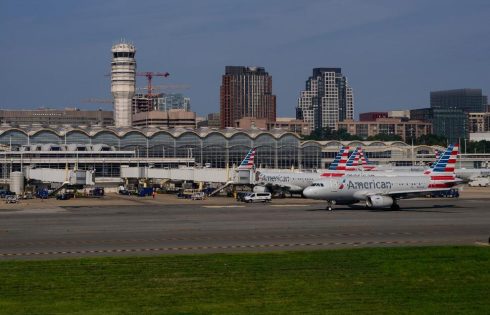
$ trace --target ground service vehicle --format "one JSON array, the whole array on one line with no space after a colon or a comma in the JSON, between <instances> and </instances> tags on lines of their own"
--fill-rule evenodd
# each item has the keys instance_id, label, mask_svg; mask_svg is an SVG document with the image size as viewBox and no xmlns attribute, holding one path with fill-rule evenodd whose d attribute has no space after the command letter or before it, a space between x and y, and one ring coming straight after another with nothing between
<instances>
[{"instance_id":1,"label":"ground service vehicle","mask_svg":"<svg viewBox=\"0 0 490 315\"><path fill-rule=\"evenodd\" d=\"M490 182L489 178L485 177L478 177L468 183L469 186L472 187L487 187L490 183Z\"/></svg>"},{"instance_id":2,"label":"ground service vehicle","mask_svg":"<svg viewBox=\"0 0 490 315\"><path fill-rule=\"evenodd\" d=\"M89 196L90 195L92 197L103 197L105 193L104 188L102 187L95 187L94 189L90 190Z\"/></svg>"},{"instance_id":3,"label":"ground service vehicle","mask_svg":"<svg viewBox=\"0 0 490 315\"><path fill-rule=\"evenodd\" d=\"M149 187L151 188L143 188L138 191L138 196L140 197L151 196L153 193L153 188Z\"/></svg>"},{"instance_id":4,"label":"ground service vehicle","mask_svg":"<svg viewBox=\"0 0 490 315\"><path fill-rule=\"evenodd\" d=\"M5 198L6 203L18 203L19 201L18 196L16 195L7 195Z\"/></svg>"},{"instance_id":5,"label":"ground service vehicle","mask_svg":"<svg viewBox=\"0 0 490 315\"><path fill-rule=\"evenodd\" d=\"M244 202L250 203L253 202L271 202L272 196L271 198L271 193L249 193L251 194L247 195L243 198Z\"/></svg>"}]
</instances>

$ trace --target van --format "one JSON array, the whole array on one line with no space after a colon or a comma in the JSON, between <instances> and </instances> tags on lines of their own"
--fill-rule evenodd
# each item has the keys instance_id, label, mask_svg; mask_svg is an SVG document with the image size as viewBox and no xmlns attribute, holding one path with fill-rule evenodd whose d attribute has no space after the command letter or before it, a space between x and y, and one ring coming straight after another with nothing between
<instances>
[{"instance_id":1,"label":"van","mask_svg":"<svg viewBox=\"0 0 490 315\"><path fill-rule=\"evenodd\" d=\"M244 202L250 203L253 202L271 202L271 193L251 193L243 197Z\"/></svg>"},{"instance_id":2,"label":"van","mask_svg":"<svg viewBox=\"0 0 490 315\"><path fill-rule=\"evenodd\" d=\"M488 177L478 177L476 178L467 184L471 187L487 187L490 183L490 181Z\"/></svg>"}]
</instances>

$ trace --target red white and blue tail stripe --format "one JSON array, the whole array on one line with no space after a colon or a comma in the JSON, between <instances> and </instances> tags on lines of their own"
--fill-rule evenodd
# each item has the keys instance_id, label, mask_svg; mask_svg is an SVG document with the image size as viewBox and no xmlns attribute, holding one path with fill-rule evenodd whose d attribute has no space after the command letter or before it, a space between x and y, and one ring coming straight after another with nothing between
<instances>
[{"instance_id":1,"label":"red white and blue tail stripe","mask_svg":"<svg viewBox=\"0 0 490 315\"><path fill-rule=\"evenodd\" d=\"M435 163L430 171L433 172L439 173L444 172L448 172L453 173L456 165L456 162L459 151L459 146L455 145L450 145Z\"/></svg>"},{"instance_id":2,"label":"red white and blue tail stripe","mask_svg":"<svg viewBox=\"0 0 490 315\"><path fill-rule=\"evenodd\" d=\"M346 170L357 170L359 166L360 158L360 152L362 151L360 147L357 147L352 153L349 158L346 164Z\"/></svg>"},{"instance_id":3,"label":"red white and blue tail stripe","mask_svg":"<svg viewBox=\"0 0 490 315\"><path fill-rule=\"evenodd\" d=\"M346 166L349 156L349 148L350 147L346 146L340 149L336 156L334 160L330 165L328 171L322 174L321 176L324 177L339 177L344 175L346 170Z\"/></svg>"},{"instance_id":4,"label":"red white and blue tail stripe","mask_svg":"<svg viewBox=\"0 0 490 315\"><path fill-rule=\"evenodd\" d=\"M366 171L376 170L376 166L372 165L370 165L367 157L362 149L363 148L359 148L360 162L361 160L362 169Z\"/></svg>"},{"instance_id":5,"label":"red white and blue tail stripe","mask_svg":"<svg viewBox=\"0 0 490 315\"><path fill-rule=\"evenodd\" d=\"M328 169L331 170L345 170L345 168L349 155L349 149L348 145L347 147L343 146L339 151L333 161L330 165Z\"/></svg>"},{"instance_id":6,"label":"red white and blue tail stripe","mask_svg":"<svg viewBox=\"0 0 490 315\"><path fill-rule=\"evenodd\" d=\"M456 162L459 151L459 147L456 145L450 145L440 157L434 164L432 168L423 173L430 176L430 181L429 188L449 188L454 186L460 182L460 180L456 178L454 171L455 170Z\"/></svg>"},{"instance_id":7,"label":"red white and blue tail stripe","mask_svg":"<svg viewBox=\"0 0 490 315\"><path fill-rule=\"evenodd\" d=\"M253 148L249 150L249 151L242 162L241 163L238 168L240 170L248 170L253 168L254 166L254 160L256 152L256 148Z\"/></svg>"}]
</instances>

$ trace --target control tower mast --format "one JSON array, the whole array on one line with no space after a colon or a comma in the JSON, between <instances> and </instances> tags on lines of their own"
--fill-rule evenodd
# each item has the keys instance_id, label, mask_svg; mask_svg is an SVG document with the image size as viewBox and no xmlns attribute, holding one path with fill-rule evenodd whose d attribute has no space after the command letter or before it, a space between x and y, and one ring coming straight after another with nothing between
<instances>
[{"instance_id":1,"label":"control tower mast","mask_svg":"<svg viewBox=\"0 0 490 315\"><path fill-rule=\"evenodd\" d=\"M111 79L111 90L114 100L114 121L116 127L130 127L132 123L131 109L132 103L132 99L135 93L136 76L136 67L135 54L136 50L134 45L125 42L121 42L112 46Z\"/></svg>"}]
</instances>

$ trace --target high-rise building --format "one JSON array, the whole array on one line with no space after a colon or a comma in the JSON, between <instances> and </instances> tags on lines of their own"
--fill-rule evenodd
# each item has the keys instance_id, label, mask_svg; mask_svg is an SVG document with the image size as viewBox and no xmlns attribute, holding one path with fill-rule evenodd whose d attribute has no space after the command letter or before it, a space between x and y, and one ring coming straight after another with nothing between
<instances>
[{"instance_id":1,"label":"high-rise building","mask_svg":"<svg viewBox=\"0 0 490 315\"><path fill-rule=\"evenodd\" d=\"M305 90L301 92L296 110L296 117L310 124L315 129L328 127L334 129L336 128L336 124L345 120L352 120L354 112L354 104L352 88L348 84L347 79L342 73L340 68L313 68L313 74L306 82L306 86Z\"/></svg>"},{"instance_id":2,"label":"high-rise building","mask_svg":"<svg viewBox=\"0 0 490 315\"><path fill-rule=\"evenodd\" d=\"M272 77L267 73L263 67L225 66L225 73L222 77L222 83L220 89L220 112L221 128L230 127L234 127L235 121L244 117L261 118L265 118L269 121L275 121L276 115L276 96L272 94Z\"/></svg>"},{"instance_id":3,"label":"high-rise building","mask_svg":"<svg viewBox=\"0 0 490 315\"><path fill-rule=\"evenodd\" d=\"M430 100L431 108L458 108L468 113L471 112L485 112L485 106L487 103L487 97L482 94L482 89L472 89L467 88L463 89L448 90L438 91L430 91Z\"/></svg>"},{"instance_id":4,"label":"high-rise building","mask_svg":"<svg viewBox=\"0 0 490 315\"><path fill-rule=\"evenodd\" d=\"M131 111L132 103L132 99L135 93L135 81L136 67L135 54L136 50L133 45L125 42L121 42L112 46L111 77L111 90L114 100L114 122L116 127L127 127L131 126L131 119L132 115Z\"/></svg>"},{"instance_id":5,"label":"high-rise building","mask_svg":"<svg viewBox=\"0 0 490 315\"><path fill-rule=\"evenodd\" d=\"M484 112L487 101L487 97L482 94L482 89L466 89L447 90L441 91L432 91L430 94L431 109L433 110L433 130L434 134L447 137L449 142L457 142L458 140L468 138L468 113L473 112Z\"/></svg>"},{"instance_id":6,"label":"high-rise building","mask_svg":"<svg viewBox=\"0 0 490 315\"><path fill-rule=\"evenodd\" d=\"M433 113L432 108L420 108L418 109L414 109L410 110L410 118L413 120L418 120L428 122L432 122L433 120Z\"/></svg>"},{"instance_id":7,"label":"high-rise building","mask_svg":"<svg viewBox=\"0 0 490 315\"><path fill-rule=\"evenodd\" d=\"M132 113L133 115L140 112L157 111L181 110L186 111L190 111L190 98L185 96L181 94L167 94L163 93L151 95L151 101L148 94L136 93L132 99Z\"/></svg>"},{"instance_id":8,"label":"high-rise building","mask_svg":"<svg viewBox=\"0 0 490 315\"><path fill-rule=\"evenodd\" d=\"M140 112L147 112L152 110L151 106L151 102L149 102L147 94L139 93L135 93L132 99L132 104L131 109L132 115L133 115Z\"/></svg>"}]
</instances>

